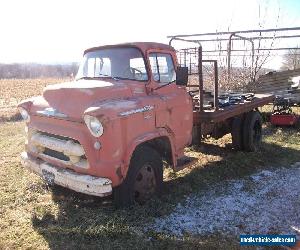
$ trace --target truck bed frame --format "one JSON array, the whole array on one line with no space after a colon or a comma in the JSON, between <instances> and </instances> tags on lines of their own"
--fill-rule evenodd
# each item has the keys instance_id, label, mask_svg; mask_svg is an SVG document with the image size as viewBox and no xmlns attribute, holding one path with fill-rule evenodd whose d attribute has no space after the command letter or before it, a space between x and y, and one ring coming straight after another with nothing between
<instances>
[{"instance_id":1,"label":"truck bed frame","mask_svg":"<svg viewBox=\"0 0 300 250\"><path fill-rule=\"evenodd\" d=\"M199 47L183 49L176 52L183 54L183 64L181 61L180 65L188 68L189 75L196 75L198 79L198 84L188 85L187 88L194 88L193 92L197 91L199 96L199 102L197 106L194 105L193 118L194 127L193 132L193 137L200 138L200 142L203 136L210 135L216 138L218 138L230 132L231 132L231 126L233 118L247 113L253 110L258 110L258 108L273 102L274 96L270 94L255 94L251 100L225 107L219 107L219 92L218 69L218 64L217 60L204 60L203 57L201 43ZM209 109L205 109L204 104L204 97L205 91L204 91L203 68L203 63L213 63L214 77L213 100L213 107ZM172 37L170 41L170 45L173 40L178 40L196 43L192 40L185 40L180 38ZM193 70L192 64L195 65ZM194 143L198 143L194 139Z\"/></svg>"}]
</instances>

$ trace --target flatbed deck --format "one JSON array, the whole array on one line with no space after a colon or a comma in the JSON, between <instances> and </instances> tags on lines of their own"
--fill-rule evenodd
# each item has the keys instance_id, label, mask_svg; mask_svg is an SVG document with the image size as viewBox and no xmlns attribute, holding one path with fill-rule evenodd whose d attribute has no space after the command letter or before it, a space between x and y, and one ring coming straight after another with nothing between
<instances>
[{"instance_id":1,"label":"flatbed deck","mask_svg":"<svg viewBox=\"0 0 300 250\"><path fill-rule=\"evenodd\" d=\"M245 101L244 103L228 106L229 107L220 108L217 110L211 109L213 110L194 111L193 116L194 124L209 123L215 123L220 122L232 117L237 116L244 113L273 102L274 98L274 96L273 95L263 94L256 94L251 101Z\"/></svg>"}]
</instances>

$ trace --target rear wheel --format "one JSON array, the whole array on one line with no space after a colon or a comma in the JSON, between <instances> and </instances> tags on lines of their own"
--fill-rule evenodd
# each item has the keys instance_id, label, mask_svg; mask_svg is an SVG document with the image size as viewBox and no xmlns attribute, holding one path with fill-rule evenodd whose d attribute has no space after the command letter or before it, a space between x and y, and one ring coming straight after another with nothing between
<instances>
[{"instance_id":1,"label":"rear wheel","mask_svg":"<svg viewBox=\"0 0 300 250\"><path fill-rule=\"evenodd\" d=\"M247 113L247 114L245 118L243 129L243 135L244 149L247 151L257 151L261 145L262 137L262 118L258 111L254 111Z\"/></svg>"},{"instance_id":2,"label":"rear wheel","mask_svg":"<svg viewBox=\"0 0 300 250\"><path fill-rule=\"evenodd\" d=\"M232 124L231 132L232 138L232 145L235 150L243 150L244 147L243 142L243 120L244 122L243 116L236 116L238 117L234 117Z\"/></svg>"},{"instance_id":3,"label":"rear wheel","mask_svg":"<svg viewBox=\"0 0 300 250\"><path fill-rule=\"evenodd\" d=\"M295 126L295 128L299 130L300 128L300 117L298 117L296 122L294 126Z\"/></svg>"},{"instance_id":4,"label":"rear wheel","mask_svg":"<svg viewBox=\"0 0 300 250\"><path fill-rule=\"evenodd\" d=\"M124 207L129 206L135 203L143 204L161 191L163 180L163 163L161 158L159 154L155 150L150 147L146 146L140 146L134 153L132 157L127 175L125 179L122 184L114 189L114 198L116 206L120 207Z\"/></svg>"}]
</instances>

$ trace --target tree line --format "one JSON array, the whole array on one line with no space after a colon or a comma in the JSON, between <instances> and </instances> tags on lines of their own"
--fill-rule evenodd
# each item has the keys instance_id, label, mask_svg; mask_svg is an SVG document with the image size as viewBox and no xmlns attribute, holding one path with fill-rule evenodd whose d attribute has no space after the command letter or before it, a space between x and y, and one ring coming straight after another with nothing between
<instances>
[{"instance_id":1,"label":"tree line","mask_svg":"<svg viewBox=\"0 0 300 250\"><path fill-rule=\"evenodd\" d=\"M2 64L0 62L0 79L10 79L14 78L18 79L35 78L58 78L71 77L76 75L78 68L78 63L58 64L48 64L28 63L24 63ZM300 49L291 49L283 56L283 60L281 70L292 70L300 68ZM264 64L263 62L261 66ZM261 69L261 67L258 68Z\"/></svg>"},{"instance_id":2,"label":"tree line","mask_svg":"<svg viewBox=\"0 0 300 250\"><path fill-rule=\"evenodd\" d=\"M75 76L77 72L78 68L78 63L60 64L48 64L26 63L14 63L12 64L0 64L0 79L10 79L15 78L19 79L32 78L61 78Z\"/></svg>"},{"instance_id":3,"label":"tree line","mask_svg":"<svg viewBox=\"0 0 300 250\"><path fill-rule=\"evenodd\" d=\"M288 53L286 53L283 57L283 64L281 68L281 69L286 70L294 70L300 68L300 48L297 47L297 49L290 49Z\"/></svg>"}]
</instances>

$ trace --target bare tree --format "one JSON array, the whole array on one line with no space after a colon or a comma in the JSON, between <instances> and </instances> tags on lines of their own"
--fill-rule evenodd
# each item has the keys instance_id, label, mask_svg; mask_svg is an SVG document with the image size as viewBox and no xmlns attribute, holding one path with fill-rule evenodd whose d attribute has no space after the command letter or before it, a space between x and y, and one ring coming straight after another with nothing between
<instances>
[{"instance_id":1,"label":"bare tree","mask_svg":"<svg viewBox=\"0 0 300 250\"><path fill-rule=\"evenodd\" d=\"M294 70L300 68L300 50L298 49L290 49L288 53L283 56L283 60L281 69L288 70Z\"/></svg>"},{"instance_id":2,"label":"bare tree","mask_svg":"<svg viewBox=\"0 0 300 250\"><path fill-rule=\"evenodd\" d=\"M258 78L260 74L264 74L266 70L265 66L271 58L271 50L276 44L276 32L274 32L268 40L264 38L265 34L261 32L255 36L255 40L245 34L244 39L240 37L242 40L237 41L233 40L231 45L231 49L234 50L233 46L244 51L232 53L231 58L231 63L233 66L229 65L230 69L228 71L227 76L222 78L222 70L220 73L220 84L221 88L232 90L237 90L246 89L251 92L256 87ZM281 9L279 5L276 13L270 13L269 8L268 1L260 0L258 3L258 27L263 30L267 24L267 20L270 18L269 15L274 19L275 25L277 29L280 18ZM229 72L231 76L228 76ZM229 81L225 79L231 79ZM221 52L219 56L221 57ZM225 70L224 73L226 75Z\"/></svg>"},{"instance_id":3,"label":"bare tree","mask_svg":"<svg viewBox=\"0 0 300 250\"><path fill-rule=\"evenodd\" d=\"M260 32L259 34L260 40L259 38L258 43L254 57L254 59L252 71L250 74L250 78L252 82L256 81L258 76L261 72L262 68L267 62L270 57L271 53L271 50L268 50L267 53L261 53L261 49L264 48L268 48L272 49L274 46L276 38L276 32L274 32L273 35L273 39L265 44L262 38L262 34ZM261 4L259 4L258 9L258 14L259 18L258 19L259 21L258 26L263 29L267 19L268 5L269 4L265 4L264 8L265 8L264 12L264 16L262 18L261 8ZM280 5L277 12L276 21L276 26L274 27L278 28L278 24L280 19L280 14L281 10Z\"/></svg>"}]
</instances>

